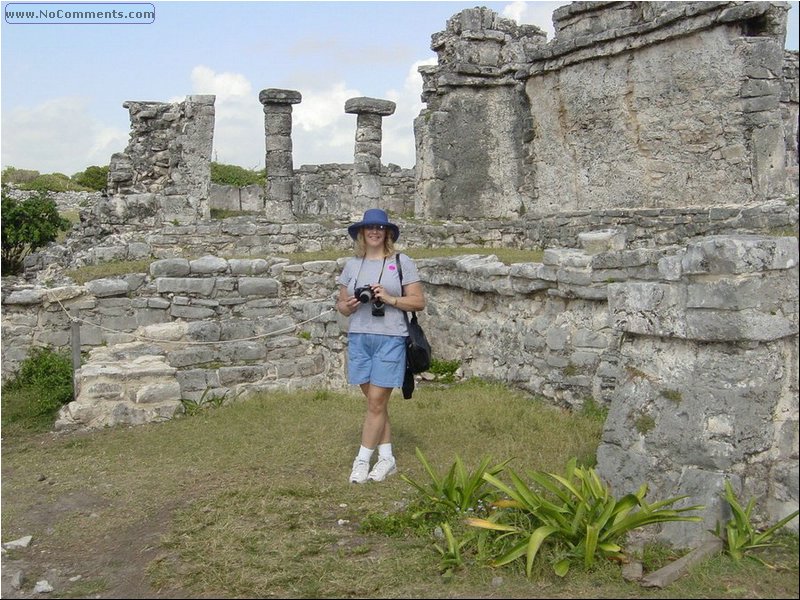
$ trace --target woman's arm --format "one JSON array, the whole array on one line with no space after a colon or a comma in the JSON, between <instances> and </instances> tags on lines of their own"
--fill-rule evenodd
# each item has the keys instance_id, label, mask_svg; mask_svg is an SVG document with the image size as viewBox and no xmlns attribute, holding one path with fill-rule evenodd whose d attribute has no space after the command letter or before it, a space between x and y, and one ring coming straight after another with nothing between
<instances>
[{"instance_id":1,"label":"woman's arm","mask_svg":"<svg viewBox=\"0 0 800 600\"><path fill-rule=\"evenodd\" d=\"M426 301L424 295L424 289L421 282L414 282L403 286L403 296L399 297L391 297L384 301L392 306L404 311L420 311L424 309L426 305Z\"/></svg>"}]
</instances>

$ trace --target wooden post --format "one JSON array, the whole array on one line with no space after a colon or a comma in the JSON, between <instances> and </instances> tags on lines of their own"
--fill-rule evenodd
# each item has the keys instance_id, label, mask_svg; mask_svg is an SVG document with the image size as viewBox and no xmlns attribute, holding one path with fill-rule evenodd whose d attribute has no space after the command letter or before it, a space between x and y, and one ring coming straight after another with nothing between
<instances>
[{"instance_id":1,"label":"wooden post","mask_svg":"<svg viewBox=\"0 0 800 600\"><path fill-rule=\"evenodd\" d=\"M73 391L74 399L77 399L78 393L78 383L76 375L81 365L81 350L80 329L80 325L76 318L71 315L71 346L72 354L73 376Z\"/></svg>"}]
</instances>

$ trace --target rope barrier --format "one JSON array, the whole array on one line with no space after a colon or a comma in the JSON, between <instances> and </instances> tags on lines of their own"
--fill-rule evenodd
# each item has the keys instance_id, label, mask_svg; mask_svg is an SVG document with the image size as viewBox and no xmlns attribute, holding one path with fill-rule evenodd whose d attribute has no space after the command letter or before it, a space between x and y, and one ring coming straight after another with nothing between
<instances>
[{"instance_id":1,"label":"rope barrier","mask_svg":"<svg viewBox=\"0 0 800 600\"><path fill-rule=\"evenodd\" d=\"M58 298L50 298L48 293L48 300L57 302L72 323L81 323L92 326L104 331L133 337L135 340L153 342L163 344L174 344L191 346L214 345L255 340L285 333L292 331L305 324L316 320L336 310L335 308L329 309L309 319L300 322L290 327L249 337L229 340L223 340L207 342L199 341L181 341L152 338L134 333L116 330L97 324L75 316L70 313Z\"/></svg>"}]
</instances>

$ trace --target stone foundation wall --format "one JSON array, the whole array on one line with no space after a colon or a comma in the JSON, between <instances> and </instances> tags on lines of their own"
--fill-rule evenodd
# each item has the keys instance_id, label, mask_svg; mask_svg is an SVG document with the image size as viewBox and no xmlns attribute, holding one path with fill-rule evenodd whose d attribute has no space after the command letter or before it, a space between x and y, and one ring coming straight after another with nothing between
<instances>
[{"instance_id":1,"label":"stone foundation wall","mask_svg":"<svg viewBox=\"0 0 800 600\"><path fill-rule=\"evenodd\" d=\"M526 249L553 247L578 247L580 234L594 229L615 228L623 231L627 245L632 248L651 248L683 243L696 236L737 233L743 234L788 235L798 230L798 208L795 200L777 200L754 206L744 207L729 206L626 210L567 211L515 220L473 220L427 224L395 214L390 216L402 229L400 248L504 247ZM26 260L27 279L47 279L49 271L67 264L82 266L117 260L137 260L145 258L198 257L207 254L228 257L267 257L273 255L336 249L344 251L352 247L345 228L353 221L330 215L330 221L312 220L306 222L282 224L271 222L267 217L249 215L184 225L167 224L155 230L131 222L122 230L110 224L99 225L90 220L82 221L63 245L51 246Z\"/></svg>"}]
</instances>

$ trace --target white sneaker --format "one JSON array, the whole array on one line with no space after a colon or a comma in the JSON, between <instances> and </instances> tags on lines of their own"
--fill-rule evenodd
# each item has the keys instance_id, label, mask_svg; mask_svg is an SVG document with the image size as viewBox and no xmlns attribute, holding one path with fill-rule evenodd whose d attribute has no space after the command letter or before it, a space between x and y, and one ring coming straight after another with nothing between
<instances>
[{"instance_id":1,"label":"white sneaker","mask_svg":"<svg viewBox=\"0 0 800 600\"><path fill-rule=\"evenodd\" d=\"M368 475L369 480L379 482L384 480L388 476L396 473L397 471L396 462L394 457L385 458L381 456Z\"/></svg>"},{"instance_id":2,"label":"white sneaker","mask_svg":"<svg viewBox=\"0 0 800 600\"><path fill-rule=\"evenodd\" d=\"M353 464L353 466L349 481L352 483L364 484L367 480L370 468L367 461L356 459Z\"/></svg>"}]
</instances>

